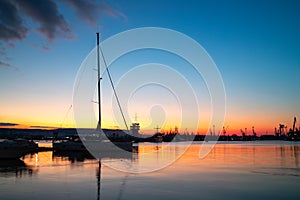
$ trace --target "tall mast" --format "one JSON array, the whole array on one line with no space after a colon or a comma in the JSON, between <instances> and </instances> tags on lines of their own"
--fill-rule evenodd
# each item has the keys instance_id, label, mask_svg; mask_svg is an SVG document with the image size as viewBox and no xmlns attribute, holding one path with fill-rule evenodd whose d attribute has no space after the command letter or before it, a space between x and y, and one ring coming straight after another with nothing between
<instances>
[{"instance_id":1,"label":"tall mast","mask_svg":"<svg viewBox=\"0 0 300 200\"><path fill-rule=\"evenodd\" d=\"M101 79L100 74L100 52L99 39L100 41L99 37L99 33L97 31L96 35L97 33L97 63L98 79L98 123L97 128L100 129L101 129L101 96L100 83Z\"/></svg>"}]
</instances>

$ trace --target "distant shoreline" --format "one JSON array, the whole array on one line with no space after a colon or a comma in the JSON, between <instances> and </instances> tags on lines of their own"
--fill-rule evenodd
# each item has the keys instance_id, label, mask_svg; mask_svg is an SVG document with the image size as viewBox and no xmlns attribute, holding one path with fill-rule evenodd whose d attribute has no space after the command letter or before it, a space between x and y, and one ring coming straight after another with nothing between
<instances>
[{"instance_id":1,"label":"distant shoreline","mask_svg":"<svg viewBox=\"0 0 300 200\"><path fill-rule=\"evenodd\" d=\"M259 136L255 136L251 135L240 136L236 134L228 135L229 134L219 136L200 134L196 134L168 133L166 134L160 133L152 135L139 134L143 137L136 142L150 141L152 140L147 140L144 138L152 138L153 140L159 135L163 138L162 142L179 141L192 141L190 140L199 141L245 141L268 140L288 140L287 135L263 134ZM59 135L58 139L64 139L78 137L77 130L76 128L68 128L48 129L50 130L44 129L27 129L5 128L0 128L0 138L5 139L9 139L22 138L32 140L54 140L54 134ZM111 132L115 131L119 132L123 130L115 129L103 129ZM94 130L92 129L86 129L87 131ZM122 136L117 139L124 139ZM141 138L136 135L135 138ZM84 128L80 130L85 130Z\"/></svg>"}]
</instances>

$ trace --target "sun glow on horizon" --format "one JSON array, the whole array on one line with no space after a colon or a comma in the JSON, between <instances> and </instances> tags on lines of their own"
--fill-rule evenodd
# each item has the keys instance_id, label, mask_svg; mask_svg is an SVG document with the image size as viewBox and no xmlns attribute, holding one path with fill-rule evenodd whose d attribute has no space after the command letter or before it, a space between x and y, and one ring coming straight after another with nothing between
<instances>
[{"instance_id":1,"label":"sun glow on horizon","mask_svg":"<svg viewBox=\"0 0 300 200\"><path fill-rule=\"evenodd\" d=\"M159 127L159 131L168 134L166 133L174 132L176 127L180 133L199 134L205 135L206 134L223 134L223 127L214 127L213 124L205 123L201 123L198 128L182 125L182 126L175 123L177 122L165 123L164 125L156 124L153 126L149 126L149 122L145 121L141 118L136 122L140 123L141 128L140 133L153 135L156 131L157 126ZM278 129L280 123L287 125L287 132L292 126L292 120L280 121L275 119L275 123L271 120L268 122L264 121L264 122L254 124L247 122L234 123L234 121L230 122L229 120L225 121L224 127L226 130L226 134L232 135L233 134L241 135L241 129L248 135L252 135L252 127L254 127L254 130L258 135L269 134L273 135L276 127ZM7 120L6 119L7 123L4 127L0 125L0 128L7 128L30 129L48 129L48 130L60 128L97 128L97 123L93 126L85 126L77 127L75 123L70 123L62 125L61 124L53 123L33 122L35 121L27 122L15 120ZM107 123L103 123L103 128L114 129L124 129L112 121ZM300 124L298 121L295 126L300 128ZM148 123L148 126L143 125Z\"/></svg>"}]
</instances>

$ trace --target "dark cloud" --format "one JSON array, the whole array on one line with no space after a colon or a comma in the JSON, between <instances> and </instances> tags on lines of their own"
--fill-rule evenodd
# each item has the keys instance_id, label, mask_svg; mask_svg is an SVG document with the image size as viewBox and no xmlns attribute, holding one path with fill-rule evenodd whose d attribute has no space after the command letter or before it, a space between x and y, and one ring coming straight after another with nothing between
<instances>
[{"instance_id":1,"label":"dark cloud","mask_svg":"<svg viewBox=\"0 0 300 200\"><path fill-rule=\"evenodd\" d=\"M29 18L39 26L36 30L44 36L50 41L52 41L59 37L70 39L74 38L74 34L71 30L64 16L59 12L57 4L55 0L0 0L0 40L5 42L11 48L14 44L10 42L27 38L28 33L31 28L23 22L25 18ZM86 21L92 24L96 24L98 18L106 14L115 17L122 17L126 20L126 16L121 12L113 9L104 3L97 3L91 0L63 0L65 3L74 9L81 20Z\"/></svg>"},{"instance_id":2,"label":"dark cloud","mask_svg":"<svg viewBox=\"0 0 300 200\"><path fill-rule=\"evenodd\" d=\"M26 27L24 23L24 18L29 18L39 26L36 30L44 36L50 41L52 41L58 37L61 37L70 39L74 37L74 35L70 29L63 15L59 13L57 5L53 0L0 0L0 40L6 43L9 47L13 47L14 45L12 42L19 40L24 40L27 36L30 29L27 24Z\"/></svg>"},{"instance_id":3,"label":"dark cloud","mask_svg":"<svg viewBox=\"0 0 300 200\"><path fill-rule=\"evenodd\" d=\"M27 36L28 30L29 29L24 26L21 16L19 15L19 11L17 7L14 3L13 1L5 0L1 0L0 3L0 40L7 42L8 41L22 40Z\"/></svg>"},{"instance_id":4,"label":"dark cloud","mask_svg":"<svg viewBox=\"0 0 300 200\"><path fill-rule=\"evenodd\" d=\"M14 42L26 39L28 33L31 28L26 24L24 23L24 19L27 18L38 24L38 28L36 30L44 36L50 41L54 41L57 37L61 37L70 39L75 36L69 28L67 23L63 15L59 13L56 3L52 0L0 0L0 48L0 59L2 59L0 62L0 66L7 68L12 67L9 63L4 62L3 59L6 56L6 48L15 48Z\"/></svg>"},{"instance_id":5,"label":"dark cloud","mask_svg":"<svg viewBox=\"0 0 300 200\"><path fill-rule=\"evenodd\" d=\"M30 126L30 128L36 128L49 129L53 129L58 127L48 126Z\"/></svg>"},{"instance_id":6,"label":"dark cloud","mask_svg":"<svg viewBox=\"0 0 300 200\"><path fill-rule=\"evenodd\" d=\"M56 0L0 0L0 40L3 44L0 42L1 52L6 52L6 48L15 48L14 42L26 39L28 35L29 31L35 30L45 37L48 41L52 42L59 38L72 39L76 36L69 27L69 25L63 14L59 11ZM126 16L121 12L113 9L104 3L100 3L90 0L62 0L62 2L71 7L79 17L79 19L87 22L92 25L96 25L101 16L106 15L113 17L123 17L126 21ZM32 19L33 24L37 24L37 28L29 26L28 23L24 23L25 20ZM0 66L11 67L8 63L2 62L0 60ZM49 47L40 46L43 50L49 50ZM0 55L0 58L4 56L6 55Z\"/></svg>"},{"instance_id":7,"label":"dark cloud","mask_svg":"<svg viewBox=\"0 0 300 200\"><path fill-rule=\"evenodd\" d=\"M20 124L10 123L4 122L0 122L0 126L17 126Z\"/></svg>"},{"instance_id":8,"label":"dark cloud","mask_svg":"<svg viewBox=\"0 0 300 200\"><path fill-rule=\"evenodd\" d=\"M34 21L38 23L40 27L37 30L45 36L51 41L53 41L56 37L56 36L61 34L64 37L68 38L72 38L73 37L73 33L72 32L69 28L67 23L63 15L58 12L58 9L56 3L55 3L51 0L32 0L20 1L16 0L15 2L19 5L21 10L29 17Z\"/></svg>"}]
</instances>

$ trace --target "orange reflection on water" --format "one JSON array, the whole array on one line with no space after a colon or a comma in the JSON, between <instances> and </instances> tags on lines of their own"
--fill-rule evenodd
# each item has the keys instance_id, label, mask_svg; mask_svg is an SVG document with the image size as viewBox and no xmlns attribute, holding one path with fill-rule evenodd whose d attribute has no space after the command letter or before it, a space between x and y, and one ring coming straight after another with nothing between
<instances>
[{"instance_id":1,"label":"orange reflection on water","mask_svg":"<svg viewBox=\"0 0 300 200\"><path fill-rule=\"evenodd\" d=\"M217 144L205 158L199 159L199 152L201 145L207 145L200 143L195 143L188 147L187 143L176 143L172 144L166 143L139 144L139 153L134 155L129 159L105 159L101 162L105 165L111 166L115 169L126 170L133 172L150 172L155 171L160 177L161 173L160 170L167 171L165 175L169 175L173 173L177 175L187 173L192 174L213 172L220 173L228 172L233 173L285 173L291 174L298 173L296 170L300 168L300 144L293 145L292 143L283 141L269 143L255 141L257 142L242 142ZM50 151L45 152L40 152L32 155L28 155L23 159L26 164L37 171L43 170L44 173L50 173L62 171L67 171L75 168L94 169L98 166L97 161L87 154L78 152L58 153ZM126 160L126 167L129 166L132 168L124 168L124 160Z\"/></svg>"},{"instance_id":2,"label":"orange reflection on water","mask_svg":"<svg viewBox=\"0 0 300 200\"><path fill-rule=\"evenodd\" d=\"M242 172L249 173L286 173L292 175L294 174L299 175L297 170L300 166L300 148L299 144L294 145L287 142L282 141L274 144L256 142L250 143L250 142L226 144L217 144L205 158L199 159L200 144L191 145L184 155L179 158L173 165L167 166L168 174L173 173L180 174L178 173L189 171L189 173L204 173L211 172L224 173L228 172L233 173L238 173Z\"/></svg>"},{"instance_id":3,"label":"orange reflection on water","mask_svg":"<svg viewBox=\"0 0 300 200\"><path fill-rule=\"evenodd\" d=\"M40 174L47 175L42 177L48 181L58 181L59 177L63 177L67 175L72 175L72 181L75 182L79 181L84 178L89 178L94 176L94 171L98 165L96 160L87 153L85 152L61 152L46 151L28 155L27 155L22 159L26 165L28 167ZM50 147L53 145L50 143L39 143L39 146L46 147ZM72 170L76 168L78 170Z\"/></svg>"}]
</instances>

